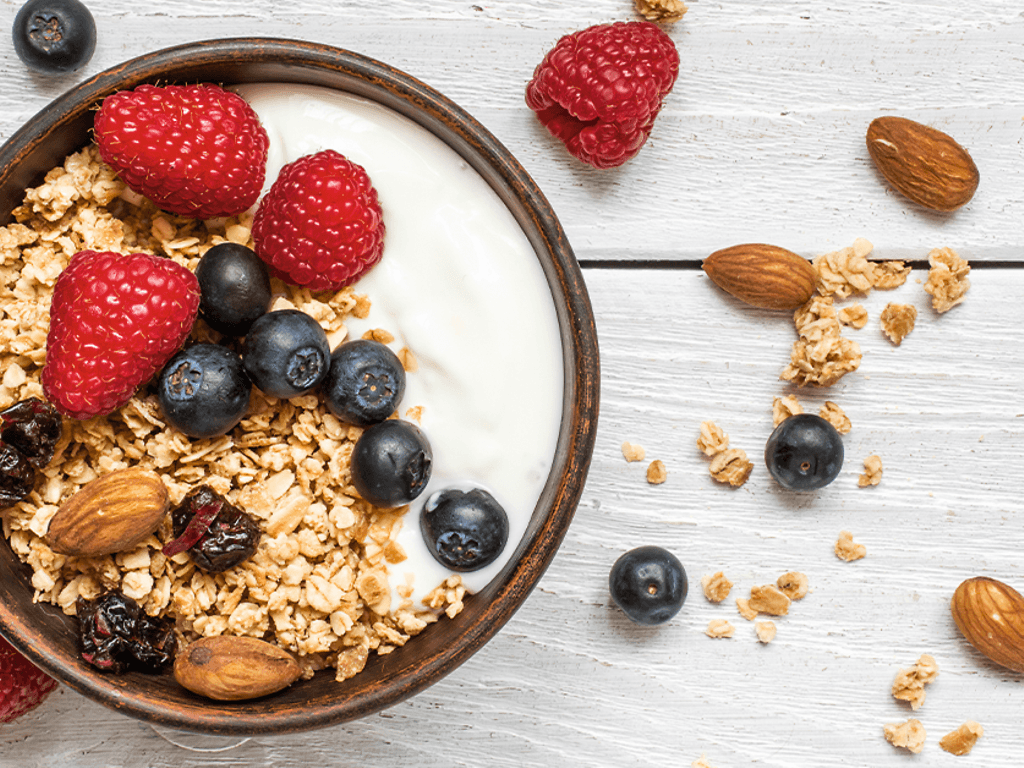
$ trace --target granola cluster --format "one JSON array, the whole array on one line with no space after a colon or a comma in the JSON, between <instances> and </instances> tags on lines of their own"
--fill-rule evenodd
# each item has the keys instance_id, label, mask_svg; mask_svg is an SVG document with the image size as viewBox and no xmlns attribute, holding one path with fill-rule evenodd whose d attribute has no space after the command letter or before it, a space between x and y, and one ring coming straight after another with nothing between
<instances>
[{"instance_id":1,"label":"granola cluster","mask_svg":"<svg viewBox=\"0 0 1024 768\"><path fill-rule=\"evenodd\" d=\"M944 313L964 301L966 293L970 286L967 276L970 271L970 265L950 248L936 248L929 253L929 275L923 289L932 296L932 306L937 312Z\"/></svg>"},{"instance_id":2,"label":"granola cluster","mask_svg":"<svg viewBox=\"0 0 1024 768\"><path fill-rule=\"evenodd\" d=\"M184 639L230 634L265 638L296 654L307 676L320 667L335 666L338 680L359 673L371 652L387 654L437 620L441 611L453 616L461 610L465 589L456 575L437 587L416 607L411 583L390 584L387 567L406 559L396 539L402 525L402 510L378 510L359 498L351 484L349 457L361 430L336 419L314 395L279 401L254 390L247 417L229 435L193 440L164 424L155 396L143 391L112 415L84 421L65 420L64 434L30 498L3 512L3 531L16 555L31 566L35 600L54 604L74 615L78 596L91 599L106 589L120 588L152 615L172 615ZM49 300L55 280L76 252L87 249L162 254L193 270L207 248L229 241L251 246L251 218L248 214L203 222L166 215L122 184L91 145L48 173L42 185L27 192L24 204L14 211L15 222L0 231L0 409L28 397L42 397L39 375L45 356ZM173 537L169 517L155 534L131 551L89 559L53 553L42 536L61 503L98 475L132 465L160 474L175 506L195 484L204 483L259 520L264 535L254 557L223 573L198 571L186 552L168 558L160 550ZM275 309L296 307L320 322L333 346L346 337L346 317L366 317L370 301L347 288L327 296L275 282ZM193 336L204 341L220 338L199 321ZM414 370L415 356L403 349L403 362Z\"/></svg>"},{"instance_id":3,"label":"granola cluster","mask_svg":"<svg viewBox=\"0 0 1024 768\"><path fill-rule=\"evenodd\" d=\"M715 481L737 487L745 483L754 467L743 449L729 448L729 436L713 422L707 421L701 424L697 444L698 449L711 458L709 472Z\"/></svg>"},{"instance_id":4,"label":"granola cluster","mask_svg":"<svg viewBox=\"0 0 1024 768\"><path fill-rule=\"evenodd\" d=\"M815 295L793 314L798 336L792 347L790 362L779 377L803 387L808 384L823 387L831 386L843 376L859 368L862 357L859 344L841 335L841 325L832 296Z\"/></svg>"},{"instance_id":5,"label":"granola cluster","mask_svg":"<svg viewBox=\"0 0 1024 768\"><path fill-rule=\"evenodd\" d=\"M637 12L647 20L657 22L669 22L676 21L682 18L689 9L682 0L634 0Z\"/></svg>"}]
</instances>

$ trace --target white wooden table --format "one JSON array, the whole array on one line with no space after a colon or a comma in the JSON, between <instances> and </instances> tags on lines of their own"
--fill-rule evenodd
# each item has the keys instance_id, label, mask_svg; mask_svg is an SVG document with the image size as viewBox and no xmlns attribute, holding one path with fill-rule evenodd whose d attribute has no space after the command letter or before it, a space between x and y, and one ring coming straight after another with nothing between
<instances>
[{"instance_id":1,"label":"white wooden table","mask_svg":"<svg viewBox=\"0 0 1024 768\"><path fill-rule=\"evenodd\" d=\"M844 4L813 0L692 0L686 19L667 28L681 51L681 76L641 156L616 171L594 171L571 159L526 109L522 91L534 68L560 35L595 23L635 18L629 0L499 0L366 3L314 0L88 0L100 28L97 54L83 72L53 80L30 75L14 54L7 31L0 42L0 139L69 86L124 59L173 44L216 37L277 36L325 42L384 60L438 88L483 122L522 161L554 205L583 264L597 319L604 373L599 434L588 486L565 544L528 602L490 644L441 683L381 714L325 730L281 737L222 738L167 731L119 715L64 689L34 713L0 729L0 766L58 768L251 766L687 766L703 753L716 768L943 765L1018 766L1024 754L1024 676L994 667L963 641L950 618L948 599L964 577L989 574L1024 590L1024 308L1024 9L1018 0L858 0ZM874 242L876 257L923 261L931 247L950 246L974 264L967 302L942 316L929 309L921 268L896 293L875 292L864 301L872 320L862 331L845 331L864 349L862 368L828 391L795 391L777 381L795 334L788 316L752 310L720 293L696 267L717 248L744 242L773 242L809 257L851 244L858 235ZM869 161L863 139L868 122L880 114L900 114L946 130L970 150L982 173L981 187L969 206L950 216L928 213L888 191ZM771 426L771 398L793 392L813 411L825 398L838 401L853 421L843 475L820 494L794 496L776 488L759 458ZM647 542L663 545L679 555L691 578L690 598L673 622L651 631L634 627L610 604L607 571L620 552ZM700 594L700 575L724 569L739 596L793 568L809 575L812 592L779 621L775 642L761 646L731 601L713 606ZM701 420L715 419L756 462L750 482L735 490L713 483L693 442ZM894 675L924 653L934 654L941 671L918 712L889 696ZM913 302L921 309L917 328L897 349L878 331L878 311L890 300ZM916 758L882 739L882 725L918 716L929 733L925 751ZM982 723L986 734L970 756L958 758L939 750L938 738L969 718ZM669 470L665 485L648 486L643 463L625 463L619 448L625 439L641 444ZM868 548L865 560L845 564L831 550L844 528ZM880 454L886 474L877 488L857 488L862 459ZM703 631L714 617L733 621L737 636L713 641ZM20 1L0 3L0 30L9 30Z\"/></svg>"}]
</instances>

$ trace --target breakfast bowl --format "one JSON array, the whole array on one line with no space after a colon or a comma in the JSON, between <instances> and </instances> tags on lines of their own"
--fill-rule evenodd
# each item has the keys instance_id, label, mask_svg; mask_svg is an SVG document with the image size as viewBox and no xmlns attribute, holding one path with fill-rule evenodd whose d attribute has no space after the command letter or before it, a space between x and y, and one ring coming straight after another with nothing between
<instances>
[{"instance_id":1,"label":"breakfast bowl","mask_svg":"<svg viewBox=\"0 0 1024 768\"><path fill-rule=\"evenodd\" d=\"M228 702L199 696L182 687L168 669L158 674L101 671L82 658L76 616L38 595L49 586L11 545L9 519L0 546L0 633L43 670L84 695L127 715L168 727L218 734L278 733L313 729L374 714L426 688L460 665L492 638L525 600L558 550L582 492L593 448L598 411L599 361L593 317L582 275L559 222L540 190L515 158L476 120L429 86L378 61L324 45L277 39L223 39L184 45L145 55L99 74L69 91L36 115L0 149L0 226L10 223L27 190L42 184L45 175L91 143L94 114L104 97L145 84L218 83L266 105L284 97L279 115L298 107L286 100L296 94L347 100L361 116L337 113L315 100L317 114L327 114L325 125L364 126L363 116L379 116L407 132L419 153L431 155L460 178L466 178L493 198L526 243L525 259L543 286L535 306L518 304L519 315L498 318L523 336L522 314L550 315L557 387L534 379L533 361L520 361L512 387L528 404L530 391L548 389L537 397L551 399L550 438L542 468L530 467L537 486L520 523L513 522L504 556L477 575L468 575L456 598L436 605L457 609L413 635L391 644L385 653L369 652L361 671L344 679L330 665L307 666L302 678L277 693ZM402 241L401 211L389 204L385 179L381 191L385 225ZM519 432L516 443L492 446L498 457L518 455L530 437ZM287 156L273 158L280 130L272 126L267 185ZM494 283L486 246L472 257L486 283ZM442 275L429 285L449 290L466 290L460 277ZM489 419L458 425L465 435L489 429ZM433 374L429 353L418 362L424 379ZM410 520L401 525L402 535L419 535L420 526ZM444 585L446 576L434 563L424 571ZM472 348L459 355L487 361L486 350ZM389 260L386 234L383 266ZM410 380L420 376L411 365ZM360 328L353 318L349 333ZM376 282L388 279L383 269Z\"/></svg>"}]
</instances>

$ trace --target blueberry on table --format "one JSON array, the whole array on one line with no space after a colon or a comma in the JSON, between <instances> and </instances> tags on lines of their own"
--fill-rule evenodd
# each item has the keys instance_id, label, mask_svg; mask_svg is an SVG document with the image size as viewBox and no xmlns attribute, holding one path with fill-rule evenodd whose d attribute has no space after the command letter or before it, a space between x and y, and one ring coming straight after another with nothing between
<instances>
[{"instance_id":1,"label":"blueberry on table","mask_svg":"<svg viewBox=\"0 0 1024 768\"><path fill-rule=\"evenodd\" d=\"M452 570L463 572L478 570L494 562L504 549L509 538L509 521L505 511L489 492L479 487L470 490L448 489L433 493L422 508L420 519L421 532L430 552L437 561Z\"/></svg>"},{"instance_id":2,"label":"blueberry on table","mask_svg":"<svg viewBox=\"0 0 1024 768\"><path fill-rule=\"evenodd\" d=\"M269 272L265 263L249 248L233 242L225 242L211 248L204 254L195 270L201 293L199 312L211 328L223 334L236 337L244 336L259 317L266 313L272 297Z\"/></svg>"},{"instance_id":3,"label":"blueberry on table","mask_svg":"<svg viewBox=\"0 0 1024 768\"><path fill-rule=\"evenodd\" d=\"M254 322L244 340L242 347L243 365L253 384L267 395L285 399L306 394L319 386L327 374L330 357L330 347L325 331L311 316L295 309L285 309L265 313Z\"/></svg>"},{"instance_id":4,"label":"blueberry on table","mask_svg":"<svg viewBox=\"0 0 1024 768\"><path fill-rule=\"evenodd\" d=\"M162 370L157 379L158 399L165 419L173 426L192 438L204 438L225 434L237 424L247 412L252 385L237 353L221 345L200 342L177 353Z\"/></svg>"},{"instance_id":5,"label":"blueberry on table","mask_svg":"<svg viewBox=\"0 0 1024 768\"><path fill-rule=\"evenodd\" d=\"M679 611L687 595L688 583L685 571L680 561L669 550L653 545L646 545L632 549L619 557L612 567L609 578L609 589L614 602L633 622L643 625L657 625L667 622Z\"/></svg>"},{"instance_id":6,"label":"blueberry on table","mask_svg":"<svg viewBox=\"0 0 1024 768\"><path fill-rule=\"evenodd\" d=\"M329 370L322 386L328 409L339 418L351 424L365 427L385 420L395 411L405 391L406 380L404 368L398 358L386 345L373 340L357 339L339 345L331 355Z\"/></svg>"},{"instance_id":7,"label":"blueberry on table","mask_svg":"<svg viewBox=\"0 0 1024 768\"><path fill-rule=\"evenodd\" d=\"M844 460L844 447L840 434L827 420L815 414L803 413L788 417L777 426L766 443L765 460L768 470L778 483L788 490L799 491L817 490L831 483L839 474Z\"/></svg>"},{"instance_id":8,"label":"blueberry on table","mask_svg":"<svg viewBox=\"0 0 1024 768\"><path fill-rule=\"evenodd\" d=\"M88 62L93 54L96 44L96 28L94 20L87 7L77 0L30 0L22 6L16 17L13 28L13 42L16 53L28 67L45 74L61 74L74 71Z\"/></svg>"},{"instance_id":9,"label":"blueberry on table","mask_svg":"<svg viewBox=\"0 0 1024 768\"><path fill-rule=\"evenodd\" d=\"M366 429L356 442L350 460L353 485L363 499L378 507L393 508L408 504L421 494L430 478L432 466L432 450L424 432L410 422L394 419L381 422Z\"/></svg>"}]
</instances>

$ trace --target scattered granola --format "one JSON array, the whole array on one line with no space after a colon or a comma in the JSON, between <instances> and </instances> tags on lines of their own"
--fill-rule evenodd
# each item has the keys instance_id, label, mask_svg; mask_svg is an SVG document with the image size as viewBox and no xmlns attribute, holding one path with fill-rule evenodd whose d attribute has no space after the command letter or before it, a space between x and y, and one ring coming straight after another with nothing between
<instances>
[{"instance_id":1,"label":"scattered granola","mask_svg":"<svg viewBox=\"0 0 1024 768\"><path fill-rule=\"evenodd\" d=\"M731 581L725 577L723 571L719 571L711 575L706 575L702 576L701 581L703 592L707 600L714 603L719 603L725 599L729 594L733 585Z\"/></svg>"},{"instance_id":2,"label":"scattered granola","mask_svg":"<svg viewBox=\"0 0 1024 768\"><path fill-rule=\"evenodd\" d=\"M646 478L648 483L654 485L661 484L665 482L667 478L667 471L664 462L660 460L654 460L647 468Z\"/></svg>"},{"instance_id":3,"label":"scattered granola","mask_svg":"<svg viewBox=\"0 0 1024 768\"><path fill-rule=\"evenodd\" d=\"M828 422L841 434L848 434L852 428L852 423L840 406L832 401L825 401L819 410L819 415Z\"/></svg>"},{"instance_id":4,"label":"scattered granola","mask_svg":"<svg viewBox=\"0 0 1024 768\"><path fill-rule=\"evenodd\" d=\"M970 271L970 265L950 248L935 248L929 254L930 271L923 289L932 296L932 306L937 312L944 313L962 302L970 285L967 275Z\"/></svg>"},{"instance_id":5,"label":"scattered granola","mask_svg":"<svg viewBox=\"0 0 1024 768\"><path fill-rule=\"evenodd\" d=\"M621 450L623 455L627 462L634 462L641 461L645 458L646 454L645 450L642 446L627 441L622 443Z\"/></svg>"},{"instance_id":6,"label":"scattered granola","mask_svg":"<svg viewBox=\"0 0 1024 768\"><path fill-rule=\"evenodd\" d=\"M854 293L868 293L874 285L876 268L875 264L866 259L873 249L873 245L865 239L857 237L852 246L819 256L813 260L813 264L818 273L817 288L822 297L834 294L840 298L846 298Z\"/></svg>"},{"instance_id":7,"label":"scattered granola","mask_svg":"<svg viewBox=\"0 0 1024 768\"><path fill-rule=\"evenodd\" d=\"M860 303L843 308L838 311L838 318L841 324L857 329L863 328L867 324L868 318L868 312Z\"/></svg>"},{"instance_id":8,"label":"scattered granola","mask_svg":"<svg viewBox=\"0 0 1024 768\"><path fill-rule=\"evenodd\" d=\"M791 600L799 600L806 596L809 590L809 581L807 576L801 572L790 571L782 575L778 578L776 583L778 588Z\"/></svg>"},{"instance_id":9,"label":"scattered granola","mask_svg":"<svg viewBox=\"0 0 1024 768\"><path fill-rule=\"evenodd\" d=\"M906 265L901 261L892 260L892 261L875 262L875 266L873 284L874 288L882 290L888 290L896 288L904 284L908 278L911 272L911 267Z\"/></svg>"},{"instance_id":10,"label":"scattered granola","mask_svg":"<svg viewBox=\"0 0 1024 768\"><path fill-rule=\"evenodd\" d=\"M360 671L371 652L387 654L437 620L439 613L457 614L465 592L457 576L433 592L427 605L414 607L411 588L393 605L386 567L405 558L396 538L403 522L401 511L376 509L357 497L350 478L349 457L361 430L342 423L314 395L281 401L256 392L240 429L223 436L193 440L164 424L156 398L143 390L112 416L84 421L67 420L54 456L29 498L3 511L2 529L16 555L31 567L35 599L74 615L79 596L89 601L108 589L119 588L152 615L171 615L186 640L226 634L267 638L297 655L307 677L317 669L333 666L340 681ZM42 185L26 192L25 203L13 211L14 223L0 229L0 333L0 408L29 397L43 397L38 377L45 357L48 298L55 280L75 252L89 249L160 254L193 269L208 248L225 241L251 245L251 215L201 221L167 215L124 187L90 145L47 174ZM161 549L173 536L171 518L131 551L96 557L68 557L55 553L42 538L59 505L96 476L133 465L159 473L174 507L200 481L258 520L265 535L252 558L221 573L202 572L186 552L168 557ZM297 307L317 319L334 344L346 336L346 318L369 310L369 300L348 288L322 295L274 281L275 308ZM201 322L192 334L202 342L220 338Z\"/></svg>"},{"instance_id":11,"label":"scattered granola","mask_svg":"<svg viewBox=\"0 0 1024 768\"><path fill-rule=\"evenodd\" d=\"M755 630L758 641L765 645L769 643L776 637L776 625L771 621L761 621L755 623Z\"/></svg>"},{"instance_id":12,"label":"scattered granola","mask_svg":"<svg viewBox=\"0 0 1024 768\"><path fill-rule=\"evenodd\" d=\"M780 379L793 382L800 386L811 384L823 387L831 386L843 376L859 367L862 356L858 343L841 336L841 325L831 296L815 296L794 312L794 321L799 337L793 344L790 363L782 372Z\"/></svg>"},{"instance_id":13,"label":"scattered granola","mask_svg":"<svg viewBox=\"0 0 1024 768\"><path fill-rule=\"evenodd\" d=\"M913 329L918 315L916 307L911 304L899 304L890 302L883 310L880 316L881 327L886 336L898 347L902 341Z\"/></svg>"},{"instance_id":14,"label":"scattered granola","mask_svg":"<svg viewBox=\"0 0 1024 768\"><path fill-rule=\"evenodd\" d=\"M968 754L973 748L980 737L984 735L984 729L980 724L972 720L968 720L953 731L940 738L939 746L945 751L954 755L961 756Z\"/></svg>"},{"instance_id":15,"label":"scattered granola","mask_svg":"<svg viewBox=\"0 0 1024 768\"><path fill-rule=\"evenodd\" d=\"M710 464L709 469L712 478L718 482L727 483L736 488L746 482L753 468L753 463L749 461L746 453L741 449L728 449L715 455Z\"/></svg>"},{"instance_id":16,"label":"scattered granola","mask_svg":"<svg viewBox=\"0 0 1024 768\"><path fill-rule=\"evenodd\" d=\"M706 756L702 753L699 759L691 763L691 768L714 768L711 764L707 762Z\"/></svg>"},{"instance_id":17,"label":"scattered granola","mask_svg":"<svg viewBox=\"0 0 1024 768\"><path fill-rule=\"evenodd\" d=\"M926 737L926 732L921 722L915 718L902 723L885 724L883 728L884 736L893 746L906 749L915 754L922 752Z\"/></svg>"},{"instance_id":18,"label":"scattered granola","mask_svg":"<svg viewBox=\"0 0 1024 768\"><path fill-rule=\"evenodd\" d=\"M866 547L861 544L857 544L853 542L852 533L848 531L842 531L834 546L834 550L837 557L847 562L851 562L866 557Z\"/></svg>"},{"instance_id":19,"label":"scattered granola","mask_svg":"<svg viewBox=\"0 0 1024 768\"><path fill-rule=\"evenodd\" d=\"M750 609L760 613L779 616L788 614L791 601L789 597L774 585L752 586L749 602Z\"/></svg>"},{"instance_id":20,"label":"scattered granola","mask_svg":"<svg viewBox=\"0 0 1024 768\"><path fill-rule=\"evenodd\" d=\"M715 619L710 621L705 631L708 636L714 638L730 638L734 636L735 628L731 623L723 619Z\"/></svg>"},{"instance_id":21,"label":"scattered granola","mask_svg":"<svg viewBox=\"0 0 1024 768\"><path fill-rule=\"evenodd\" d=\"M860 475L858 481L859 487L875 486L879 484L881 480L883 472L882 462L879 456L873 454L864 459L865 472Z\"/></svg>"},{"instance_id":22,"label":"scattered granola","mask_svg":"<svg viewBox=\"0 0 1024 768\"><path fill-rule=\"evenodd\" d=\"M697 446L706 456L711 457L726 450L729 444L729 438L727 434L713 422L709 421L703 421L700 426L700 434L697 440Z\"/></svg>"},{"instance_id":23,"label":"scattered granola","mask_svg":"<svg viewBox=\"0 0 1024 768\"><path fill-rule=\"evenodd\" d=\"M741 616L748 621L752 621L757 618L758 612L750 607L750 602L748 598L737 598L736 603L737 609Z\"/></svg>"},{"instance_id":24,"label":"scattered granola","mask_svg":"<svg viewBox=\"0 0 1024 768\"><path fill-rule=\"evenodd\" d=\"M689 9L681 0L633 0L637 10L646 20L657 22L669 22L676 21L682 18Z\"/></svg>"},{"instance_id":25,"label":"scattered granola","mask_svg":"<svg viewBox=\"0 0 1024 768\"><path fill-rule=\"evenodd\" d=\"M803 408L795 396L791 395L783 397L774 397L772 406L773 426L777 427L780 423L791 416L803 413Z\"/></svg>"},{"instance_id":26,"label":"scattered granola","mask_svg":"<svg viewBox=\"0 0 1024 768\"><path fill-rule=\"evenodd\" d=\"M912 668L900 670L897 674L891 688L892 696L898 700L910 702L912 710L916 710L923 705L926 696L924 686L934 681L938 674L938 668L934 657L928 654L923 654Z\"/></svg>"}]
</instances>

